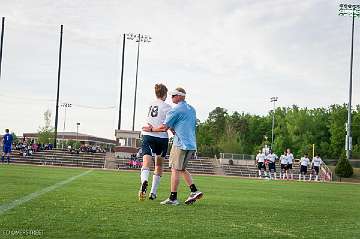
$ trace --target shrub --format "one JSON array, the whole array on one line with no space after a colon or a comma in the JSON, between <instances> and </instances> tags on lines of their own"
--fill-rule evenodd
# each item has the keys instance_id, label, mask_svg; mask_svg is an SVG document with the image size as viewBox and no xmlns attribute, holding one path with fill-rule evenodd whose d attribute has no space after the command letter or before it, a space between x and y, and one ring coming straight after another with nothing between
<instances>
[{"instance_id":1,"label":"shrub","mask_svg":"<svg viewBox=\"0 0 360 239\"><path fill-rule=\"evenodd\" d=\"M341 156L340 155L340 160L337 162L335 170L335 174L340 177L343 177L347 178L352 176L353 174L353 169L351 165L344 152L343 152Z\"/></svg>"}]
</instances>

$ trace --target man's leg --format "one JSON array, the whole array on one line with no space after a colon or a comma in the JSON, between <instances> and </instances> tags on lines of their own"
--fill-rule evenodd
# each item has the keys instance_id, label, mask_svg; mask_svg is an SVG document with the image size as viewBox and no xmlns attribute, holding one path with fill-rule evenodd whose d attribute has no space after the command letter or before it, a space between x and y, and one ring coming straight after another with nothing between
<instances>
[{"instance_id":1,"label":"man's leg","mask_svg":"<svg viewBox=\"0 0 360 239\"><path fill-rule=\"evenodd\" d=\"M177 193L179 182L180 171L174 168L172 168L171 171L171 181L170 190L171 192L169 198L170 201L175 202L177 201ZM167 204L165 199L165 201L161 203L166 204Z\"/></svg>"},{"instance_id":2,"label":"man's leg","mask_svg":"<svg viewBox=\"0 0 360 239\"><path fill-rule=\"evenodd\" d=\"M11 163L10 162L10 153L8 153L6 154L7 158L7 164Z\"/></svg>"},{"instance_id":3,"label":"man's leg","mask_svg":"<svg viewBox=\"0 0 360 239\"><path fill-rule=\"evenodd\" d=\"M160 203L160 204L165 205L178 205L179 203L177 200L177 190L179 182L179 176L180 174L177 169L179 168L179 162L183 162L183 154L181 150L174 145L173 145L171 149L169 160L169 166L171 166L171 171L170 192L170 197L165 200L161 202Z\"/></svg>"},{"instance_id":4,"label":"man's leg","mask_svg":"<svg viewBox=\"0 0 360 239\"><path fill-rule=\"evenodd\" d=\"M151 190L149 199L153 200L156 198L158 186L159 186L161 177L162 177L163 169L163 157L162 159L161 155L157 155L155 159L155 168L153 177Z\"/></svg>"}]
</instances>

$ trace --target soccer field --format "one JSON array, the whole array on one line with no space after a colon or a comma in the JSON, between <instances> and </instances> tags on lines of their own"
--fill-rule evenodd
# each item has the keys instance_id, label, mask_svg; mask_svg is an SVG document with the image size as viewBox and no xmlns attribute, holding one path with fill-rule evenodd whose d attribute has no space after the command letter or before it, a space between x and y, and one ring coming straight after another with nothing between
<instances>
[{"instance_id":1,"label":"soccer field","mask_svg":"<svg viewBox=\"0 0 360 239\"><path fill-rule=\"evenodd\" d=\"M160 200L165 199L169 192L169 174L163 177L159 190L158 200L139 202L137 196L139 182L138 173L82 169L38 167L0 164L0 238L360 238L360 186L355 184L313 183L257 180L209 176L193 176L198 188L204 192L204 198L193 205L165 206L159 204ZM182 181L178 198L183 202L188 195L188 190Z\"/></svg>"}]
</instances>

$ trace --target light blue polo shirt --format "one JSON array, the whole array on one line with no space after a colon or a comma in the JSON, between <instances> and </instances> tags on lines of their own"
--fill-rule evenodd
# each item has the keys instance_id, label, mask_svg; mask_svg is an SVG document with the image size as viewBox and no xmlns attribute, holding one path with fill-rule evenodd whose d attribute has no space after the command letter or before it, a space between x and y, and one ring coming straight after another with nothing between
<instances>
[{"instance_id":1,"label":"light blue polo shirt","mask_svg":"<svg viewBox=\"0 0 360 239\"><path fill-rule=\"evenodd\" d=\"M164 123L167 127L174 129L175 133L174 142L173 142L175 146L183 150L196 150L196 112L194 108L185 101L181 101L167 113Z\"/></svg>"}]
</instances>

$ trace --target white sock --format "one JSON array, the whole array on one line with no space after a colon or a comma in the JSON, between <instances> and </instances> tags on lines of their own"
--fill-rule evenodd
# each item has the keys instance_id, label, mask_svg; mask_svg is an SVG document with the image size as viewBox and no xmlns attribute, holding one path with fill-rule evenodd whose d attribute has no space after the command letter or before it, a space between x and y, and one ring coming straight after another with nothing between
<instances>
[{"instance_id":1,"label":"white sock","mask_svg":"<svg viewBox=\"0 0 360 239\"><path fill-rule=\"evenodd\" d=\"M143 168L145 167L141 168L141 172L140 176L141 180L141 184L143 184L144 181L148 181L149 176L150 172L150 169L148 168Z\"/></svg>"},{"instance_id":2,"label":"white sock","mask_svg":"<svg viewBox=\"0 0 360 239\"><path fill-rule=\"evenodd\" d=\"M316 176L315 181L318 181L318 176Z\"/></svg>"},{"instance_id":3,"label":"white sock","mask_svg":"<svg viewBox=\"0 0 360 239\"><path fill-rule=\"evenodd\" d=\"M157 175L154 174L153 177L151 192L152 193L156 195L157 194L157 190L160 183L161 176Z\"/></svg>"},{"instance_id":4,"label":"white sock","mask_svg":"<svg viewBox=\"0 0 360 239\"><path fill-rule=\"evenodd\" d=\"M312 174L310 174L309 180L310 182L312 178Z\"/></svg>"},{"instance_id":5,"label":"white sock","mask_svg":"<svg viewBox=\"0 0 360 239\"><path fill-rule=\"evenodd\" d=\"M276 172L274 172L274 179L276 179Z\"/></svg>"},{"instance_id":6,"label":"white sock","mask_svg":"<svg viewBox=\"0 0 360 239\"><path fill-rule=\"evenodd\" d=\"M301 180L301 176L303 175L299 174L299 182Z\"/></svg>"},{"instance_id":7,"label":"white sock","mask_svg":"<svg viewBox=\"0 0 360 239\"><path fill-rule=\"evenodd\" d=\"M261 170L259 170L259 177L262 176Z\"/></svg>"}]
</instances>

